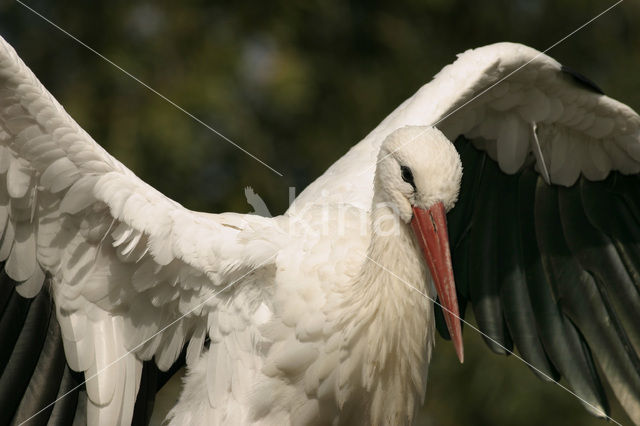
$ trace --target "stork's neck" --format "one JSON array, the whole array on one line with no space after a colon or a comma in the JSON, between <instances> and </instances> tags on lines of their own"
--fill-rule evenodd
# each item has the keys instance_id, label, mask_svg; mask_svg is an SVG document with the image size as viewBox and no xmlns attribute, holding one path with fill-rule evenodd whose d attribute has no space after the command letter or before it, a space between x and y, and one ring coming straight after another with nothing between
<instances>
[{"instance_id":1,"label":"stork's neck","mask_svg":"<svg viewBox=\"0 0 640 426\"><path fill-rule=\"evenodd\" d=\"M367 253L367 261L361 268L357 285L384 292L388 292L390 297L413 298L417 296L423 298L416 290L423 293L429 291L427 284L430 276L425 264L419 253L418 243L409 224L404 223L387 203L378 201L378 197L374 197L371 216L371 237Z\"/></svg>"},{"instance_id":2,"label":"stork's neck","mask_svg":"<svg viewBox=\"0 0 640 426\"><path fill-rule=\"evenodd\" d=\"M374 196L371 220L371 235L367 256L356 278L348 287L343 295L344 350L362 356L362 385L365 389L371 402L369 423L376 424L384 423L403 424L409 421L423 402L428 364L430 359L434 333L433 303L419 293L431 294L428 269L419 254L418 244L409 226L400 220L392 209L380 202L379 197Z\"/></svg>"}]
</instances>

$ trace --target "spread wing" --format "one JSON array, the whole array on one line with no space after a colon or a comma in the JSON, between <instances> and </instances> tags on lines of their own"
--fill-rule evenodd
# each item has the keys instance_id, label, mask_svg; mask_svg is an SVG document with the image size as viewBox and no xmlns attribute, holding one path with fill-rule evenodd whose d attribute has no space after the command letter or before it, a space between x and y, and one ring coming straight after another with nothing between
<instances>
[{"instance_id":1,"label":"spread wing","mask_svg":"<svg viewBox=\"0 0 640 426\"><path fill-rule=\"evenodd\" d=\"M538 374L546 380L564 377L572 390L586 402L585 407L597 415L609 410L599 370L634 422L640 425L640 298L638 291L640 284L640 117L629 107L602 94L600 89L581 75L569 70L553 59L524 45L500 43L465 52L401 105L373 131L299 196L290 211L312 202L350 202L367 209L371 202L375 164L380 144L394 130L407 125L437 125L456 145L462 158L464 173L459 201L448 217L455 275L462 309L470 302L480 329L490 337L486 343L499 354L515 347L525 359L538 369ZM442 335L448 335L438 307L438 327Z\"/></svg>"},{"instance_id":2,"label":"spread wing","mask_svg":"<svg viewBox=\"0 0 640 426\"><path fill-rule=\"evenodd\" d=\"M189 341L187 360L198 358L207 335L214 337L229 321L246 322L261 297L260 289L250 298L238 299L239 287L246 287L246 276L255 269L272 264L277 250L278 228L271 219L233 214L211 215L189 211L146 184L108 154L81 129L39 82L6 42L0 38L0 259L4 261L7 276L17 282L16 291L26 298L36 297L46 282L53 297L67 361L73 370L84 372L87 379L88 415L90 424L130 424L144 361L153 358L161 369L168 369Z\"/></svg>"},{"instance_id":3,"label":"spread wing","mask_svg":"<svg viewBox=\"0 0 640 426\"><path fill-rule=\"evenodd\" d=\"M537 369L536 373L545 380L565 378L572 390L583 399L585 407L595 414L609 413L608 403L599 371L633 421L640 424L640 331L640 274L640 197L638 173L640 169L640 118L632 109L602 94L597 86L548 57L523 46L502 43L466 53L434 79L453 83L467 73L468 85L451 96L439 127L456 143L465 171L458 205L448 214L453 260L462 305L471 302L479 328L489 337L484 339L494 352L503 353L514 348ZM531 60L528 65L491 89L494 83ZM439 320L439 330L446 335L446 327Z\"/></svg>"}]
</instances>

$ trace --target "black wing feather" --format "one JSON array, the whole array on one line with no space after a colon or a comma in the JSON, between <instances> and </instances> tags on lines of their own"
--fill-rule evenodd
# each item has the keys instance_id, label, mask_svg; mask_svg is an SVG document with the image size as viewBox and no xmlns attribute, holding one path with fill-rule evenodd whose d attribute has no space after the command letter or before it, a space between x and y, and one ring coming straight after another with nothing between
<instances>
[{"instance_id":1,"label":"black wing feather","mask_svg":"<svg viewBox=\"0 0 640 426\"><path fill-rule=\"evenodd\" d=\"M458 294L459 310L462 318L464 316L469 296L470 267L469 262L470 239L468 236L471 228L476 198L484 168L486 154L480 152L473 147L463 136L456 140L455 144L460 154L463 163L468 165L462 178L460 196L455 209L450 212L447 217L450 243L452 251L452 260L456 282L456 289ZM444 339L451 340L441 309L435 309L436 328ZM461 326L465 325L462 321Z\"/></svg>"},{"instance_id":2,"label":"black wing feather","mask_svg":"<svg viewBox=\"0 0 640 426\"><path fill-rule=\"evenodd\" d=\"M614 243L614 239L603 232L610 220L617 222L617 212L611 210L615 204L609 192L600 190L606 183L582 181L580 183L580 192L575 191L571 197L573 203L578 201L574 199L580 196L584 211L577 214L574 221L569 226L574 235L571 242L575 245L572 249L583 267L594 275L603 284L602 291L608 294L618 318L624 325L625 333L634 342L636 350L640 349L640 330L637 326L640 322L640 294L619 251ZM639 231L632 225L632 230L628 231L630 235ZM608 222L605 217L608 212L609 218ZM608 227L618 227L615 223ZM638 358L634 350L633 357ZM594 225L600 223L600 227Z\"/></svg>"},{"instance_id":3,"label":"black wing feather","mask_svg":"<svg viewBox=\"0 0 640 426\"><path fill-rule=\"evenodd\" d=\"M604 91L594 82L590 79L581 73L576 71L568 66L562 65L561 67L561 71L566 74L570 76L574 83L586 89L596 93L604 95Z\"/></svg>"},{"instance_id":4,"label":"black wing feather","mask_svg":"<svg viewBox=\"0 0 640 426\"><path fill-rule=\"evenodd\" d=\"M557 373L550 363L545 353L539 338L534 314L529 295L523 249L519 212L520 197L525 204L527 200L527 194L520 194L519 176L502 176L501 180L505 182L501 189L501 207L495 212L501 225L497 227L498 239L498 273L501 299L505 317L510 333L520 353L525 360L535 366L534 373L544 380L550 380L557 379ZM521 189L526 190L526 186Z\"/></svg>"},{"instance_id":5,"label":"black wing feather","mask_svg":"<svg viewBox=\"0 0 640 426\"><path fill-rule=\"evenodd\" d=\"M3 278L0 283L0 285L8 287L11 291L3 313L0 319L0 341L2 344L0 347L0 377L2 376L11 356L12 352L28 313L32 300L20 297L14 290L14 283L8 282L8 277L3 272Z\"/></svg>"},{"instance_id":6,"label":"black wing feather","mask_svg":"<svg viewBox=\"0 0 640 426\"><path fill-rule=\"evenodd\" d=\"M562 219L562 228L568 243L561 248L567 251L564 256L569 256L570 261L564 261L567 265L563 275L563 280L558 281L559 298L563 309L580 330L589 343L589 347L594 354L615 393L623 406L630 412L637 411L640 398L640 366L637 355L633 350L622 325L610 301L612 287L616 287L615 278L603 277L592 257L585 254L585 244L591 244L597 240L589 228L585 229L578 228L574 223L580 223L585 219L578 191L560 190L558 212ZM583 265L595 271L593 274L582 268ZM610 253L603 253L603 257L611 257ZM570 247L575 250L572 254Z\"/></svg>"},{"instance_id":7,"label":"black wing feather","mask_svg":"<svg viewBox=\"0 0 640 426\"><path fill-rule=\"evenodd\" d=\"M501 354L507 354L514 348L503 317L502 306L499 295L497 236L495 231L497 223L497 217L495 213L499 204L498 192L491 190L500 184L498 166L493 162L487 162L484 168L481 187L477 199L470 232L470 242L469 259L470 271L473 271L473 282L469 284L469 293L477 322L480 328L489 338L483 336L484 340L494 352Z\"/></svg>"},{"instance_id":8,"label":"black wing feather","mask_svg":"<svg viewBox=\"0 0 640 426\"><path fill-rule=\"evenodd\" d=\"M582 400L586 408L596 415L609 414L609 404L598 371L605 376L616 396L630 414L640 411L640 360L638 356L640 345L640 277L640 178L613 173L604 182L590 182L582 178L572 188L561 188L545 184L528 163L516 176L508 176L500 171L496 163L462 137L456 141L465 172L459 203L448 215L456 281L462 283L458 293L461 306L471 301L480 330L510 349L513 341L525 360L541 371L540 377L557 380L563 376L570 387ZM441 312L436 312L437 326L441 334L448 336ZM485 338L492 351L506 353L500 346Z\"/></svg>"},{"instance_id":9,"label":"black wing feather","mask_svg":"<svg viewBox=\"0 0 640 426\"><path fill-rule=\"evenodd\" d=\"M10 282L10 280L7 275L5 271L0 272L0 323L8 303L13 293L13 286Z\"/></svg>"},{"instance_id":10,"label":"black wing feather","mask_svg":"<svg viewBox=\"0 0 640 426\"><path fill-rule=\"evenodd\" d=\"M72 424L77 413L78 401L78 387L82 382L84 378L82 374L74 372L65 364L58 392L55 398L57 401L54 405L48 421L48 426L67 426Z\"/></svg>"},{"instance_id":11,"label":"black wing feather","mask_svg":"<svg viewBox=\"0 0 640 426\"><path fill-rule=\"evenodd\" d=\"M155 399L156 391L160 388L158 385L158 375L159 371L156 366L154 361L146 361L144 364L139 389L136 398L134 414L132 420L132 425L142 425L147 424L152 415Z\"/></svg>"},{"instance_id":12,"label":"black wing feather","mask_svg":"<svg viewBox=\"0 0 640 426\"><path fill-rule=\"evenodd\" d=\"M462 177L459 200L457 201L455 209L451 210L447 216L450 243L453 251L463 242L465 241L472 225L472 221L478 192L480 187L486 160L486 154L481 152L476 149L463 137L459 137L455 144L460 155L461 160L464 165L464 173ZM466 296L468 292L461 292Z\"/></svg>"},{"instance_id":13,"label":"black wing feather","mask_svg":"<svg viewBox=\"0 0 640 426\"><path fill-rule=\"evenodd\" d=\"M634 216L623 195L627 182L636 183L634 177L614 175L603 182L584 182L581 186L582 196L585 212L591 224L605 234L611 239L630 278L636 287L640 287L640 271L638 267L640 263L640 222Z\"/></svg>"},{"instance_id":14,"label":"black wing feather","mask_svg":"<svg viewBox=\"0 0 640 426\"><path fill-rule=\"evenodd\" d=\"M42 292L34 298L12 351L11 356L0 378L0 413L13 417L29 384L32 373L36 365L45 340L48 327L49 312L47 312L48 294Z\"/></svg>"},{"instance_id":15,"label":"black wing feather","mask_svg":"<svg viewBox=\"0 0 640 426\"><path fill-rule=\"evenodd\" d=\"M63 347L60 343L60 329L55 316L55 312L52 308L52 304L45 301L46 306L41 309L49 312L48 323L42 323L47 327L43 327L47 332L37 363L14 418L14 423L20 424L30 418L50 402L56 399L65 369L66 363ZM50 416L53 406L47 409L29 421L29 425L46 425ZM45 291L40 294L48 297Z\"/></svg>"},{"instance_id":16,"label":"black wing feather","mask_svg":"<svg viewBox=\"0 0 640 426\"><path fill-rule=\"evenodd\" d=\"M84 384L84 374L71 371L65 358L60 327L57 321L54 304L47 286L33 299L24 299L15 290L16 283L2 272L0 281L0 425L21 423L29 419L28 425L66 426L85 423L86 394ZM146 425L151 417L156 392L184 362L184 352L176 366L166 373L161 373L153 361L145 362L133 417L132 425ZM37 416L30 418L41 410Z\"/></svg>"},{"instance_id":17,"label":"black wing feather","mask_svg":"<svg viewBox=\"0 0 640 426\"><path fill-rule=\"evenodd\" d=\"M530 293L536 312L536 318L545 348L555 366L567 381L576 394L582 398L583 405L591 412L601 416L604 411L608 416L609 410L608 401L592 360L591 355L581 335L572 322L563 314L561 306L563 302L558 296L559 289L567 283L556 281L562 279L560 273L572 259L564 241L558 210L557 188L546 185L541 178L536 178L535 207L529 211L530 219L534 222L536 245L539 249L540 263L542 270L538 280L530 284Z\"/></svg>"},{"instance_id":18,"label":"black wing feather","mask_svg":"<svg viewBox=\"0 0 640 426\"><path fill-rule=\"evenodd\" d=\"M614 191L624 200L636 221L640 224L640 177L636 176L630 176L626 178L618 174L613 175L618 176L619 180L616 185Z\"/></svg>"}]
</instances>

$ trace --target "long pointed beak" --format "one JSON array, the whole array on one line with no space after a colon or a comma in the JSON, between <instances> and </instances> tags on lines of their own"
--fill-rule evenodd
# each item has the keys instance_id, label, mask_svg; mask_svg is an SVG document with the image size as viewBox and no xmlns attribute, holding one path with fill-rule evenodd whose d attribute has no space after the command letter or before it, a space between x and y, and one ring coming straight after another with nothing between
<instances>
[{"instance_id":1,"label":"long pointed beak","mask_svg":"<svg viewBox=\"0 0 640 426\"><path fill-rule=\"evenodd\" d=\"M411 224L422 249L440 300L442 304L444 317L458 357L462 364L464 355L459 312L450 252L445 207L440 201L427 210L413 206L413 216Z\"/></svg>"}]
</instances>

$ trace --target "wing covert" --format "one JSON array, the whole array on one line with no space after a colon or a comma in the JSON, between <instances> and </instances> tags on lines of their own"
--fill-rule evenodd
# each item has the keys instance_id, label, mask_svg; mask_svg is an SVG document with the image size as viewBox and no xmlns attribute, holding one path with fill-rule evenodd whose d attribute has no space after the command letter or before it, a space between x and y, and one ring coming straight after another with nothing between
<instances>
[{"instance_id":1,"label":"wing covert","mask_svg":"<svg viewBox=\"0 0 640 426\"><path fill-rule=\"evenodd\" d=\"M212 298L222 289L257 268L273 264L279 245L279 229L274 220L253 216L228 214L210 215L190 211L164 196L138 178L91 139L50 95L7 43L0 38L0 229L2 233L0 253L7 275L17 282L16 291L24 297L36 297L44 284L50 285L67 361L73 370L85 372L87 378L109 369L87 383L89 422L99 424L130 423L142 371L142 361L153 358L161 369L168 369L189 341L189 361L198 358L203 348L205 335L218 332L215 312L230 310L239 322L247 321L260 302L259 289L253 302L233 302L234 289ZM162 333L170 323L172 332Z\"/></svg>"}]
</instances>

